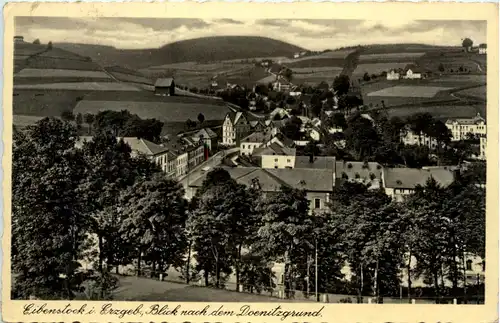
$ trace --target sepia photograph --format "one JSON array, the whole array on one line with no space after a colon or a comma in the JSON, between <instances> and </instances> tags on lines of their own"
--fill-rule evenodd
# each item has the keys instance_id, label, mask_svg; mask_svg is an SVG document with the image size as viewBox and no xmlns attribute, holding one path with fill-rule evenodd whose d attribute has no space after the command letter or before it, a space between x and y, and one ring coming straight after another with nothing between
<instances>
[{"instance_id":1,"label":"sepia photograph","mask_svg":"<svg viewBox=\"0 0 500 323\"><path fill-rule=\"evenodd\" d=\"M499 122L487 116L488 48L487 25L487 20L412 19L400 12L389 19L362 19L262 18L257 15L198 18L15 16L14 21L13 56L12 106L10 296L12 300L290 303L347 304L410 304L485 305L486 240L487 144L487 125Z\"/></svg>"}]
</instances>

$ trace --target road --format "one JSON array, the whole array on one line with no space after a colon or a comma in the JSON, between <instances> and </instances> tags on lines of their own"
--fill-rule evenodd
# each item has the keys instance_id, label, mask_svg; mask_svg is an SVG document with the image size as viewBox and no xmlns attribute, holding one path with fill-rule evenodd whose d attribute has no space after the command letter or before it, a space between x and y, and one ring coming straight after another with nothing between
<instances>
[{"instance_id":1,"label":"road","mask_svg":"<svg viewBox=\"0 0 500 323\"><path fill-rule=\"evenodd\" d=\"M221 164L224 159L230 155L238 152L240 147L236 147L230 149L224 150L217 153L208 159L208 160L194 168L192 171L185 176L179 179L179 181L183 186L186 191L190 183L195 181L204 175L203 168L208 167L212 169L217 166Z\"/></svg>"}]
</instances>

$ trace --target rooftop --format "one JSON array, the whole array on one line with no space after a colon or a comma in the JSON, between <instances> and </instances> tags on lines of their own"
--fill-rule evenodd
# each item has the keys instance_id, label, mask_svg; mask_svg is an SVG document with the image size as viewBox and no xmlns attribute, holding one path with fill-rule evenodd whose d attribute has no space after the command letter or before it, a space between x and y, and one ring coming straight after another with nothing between
<instances>
[{"instance_id":1,"label":"rooftop","mask_svg":"<svg viewBox=\"0 0 500 323\"><path fill-rule=\"evenodd\" d=\"M242 143L245 142L264 143L269 141L272 137L272 133L269 131L262 132L258 131L260 132L255 132L246 137L241 140Z\"/></svg>"},{"instance_id":2,"label":"rooftop","mask_svg":"<svg viewBox=\"0 0 500 323\"><path fill-rule=\"evenodd\" d=\"M452 171L442 168L417 169L411 168L389 168L383 170L385 188L403 188L412 189L416 187L417 185L424 186L429 178L432 177L441 185L446 187L452 183L454 179L454 175Z\"/></svg>"},{"instance_id":3,"label":"rooftop","mask_svg":"<svg viewBox=\"0 0 500 323\"><path fill-rule=\"evenodd\" d=\"M446 124L450 124L457 123L461 125L472 125L482 123L486 122L485 121L485 119L481 117L479 113L473 118L464 118L448 119L446 122Z\"/></svg>"},{"instance_id":4,"label":"rooftop","mask_svg":"<svg viewBox=\"0 0 500 323\"><path fill-rule=\"evenodd\" d=\"M171 87L174 80L173 78L158 78L155 83L154 86L157 87Z\"/></svg>"},{"instance_id":5,"label":"rooftop","mask_svg":"<svg viewBox=\"0 0 500 323\"><path fill-rule=\"evenodd\" d=\"M263 147L258 148L253 151L253 155L256 156L279 155L284 156L295 156L296 154L296 149L294 148L282 147L278 144L276 143L271 143L269 146Z\"/></svg>"},{"instance_id":6,"label":"rooftop","mask_svg":"<svg viewBox=\"0 0 500 323\"><path fill-rule=\"evenodd\" d=\"M310 191L332 192L334 184L332 173L327 169L301 169L297 168L291 169L266 169L255 167L238 167L234 168L226 167L222 167L228 171L231 177L241 184L250 186L257 181L261 189L265 192L275 192L280 191L282 185L294 188L303 189ZM190 184L191 187L200 187L207 174Z\"/></svg>"},{"instance_id":7,"label":"rooftop","mask_svg":"<svg viewBox=\"0 0 500 323\"><path fill-rule=\"evenodd\" d=\"M312 163L309 156L296 156L294 168L317 169L328 169L334 172L335 170L335 157L327 156L314 156Z\"/></svg>"}]
</instances>

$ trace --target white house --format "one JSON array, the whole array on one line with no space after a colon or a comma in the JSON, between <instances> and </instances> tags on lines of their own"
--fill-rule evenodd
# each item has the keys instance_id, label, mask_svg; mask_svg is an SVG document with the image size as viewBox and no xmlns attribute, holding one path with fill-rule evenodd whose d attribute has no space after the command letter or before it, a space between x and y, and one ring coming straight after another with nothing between
<instances>
[{"instance_id":1,"label":"white house","mask_svg":"<svg viewBox=\"0 0 500 323\"><path fill-rule=\"evenodd\" d=\"M442 168L414 169L416 168L386 168L383 170L382 183L385 193L398 203L404 201L405 196L409 195L415 192L416 185L424 186L430 177L434 178L442 187L448 187L454 180L454 173L448 169Z\"/></svg>"},{"instance_id":2,"label":"white house","mask_svg":"<svg viewBox=\"0 0 500 323\"><path fill-rule=\"evenodd\" d=\"M259 148L254 150L253 156L261 158L261 168L293 168L295 163L296 149L292 148L282 147L276 143L273 143L268 146Z\"/></svg>"},{"instance_id":3,"label":"white house","mask_svg":"<svg viewBox=\"0 0 500 323\"><path fill-rule=\"evenodd\" d=\"M255 132L246 137L241 140L240 145L240 154L244 156L248 156L252 155L253 151L258 148L264 146L273 136L271 131L266 131L262 132Z\"/></svg>"},{"instance_id":4,"label":"white house","mask_svg":"<svg viewBox=\"0 0 500 323\"><path fill-rule=\"evenodd\" d=\"M404 127L406 128L401 132L401 142L406 145L412 145L425 146L429 148L429 149L433 149L437 147L437 140L434 138L432 138L427 135L423 133L419 135L413 131L408 127Z\"/></svg>"},{"instance_id":5,"label":"white house","mask_svg":"<svg viewBox=\"0 0 500 323\"><path fill-rule=\"evenodd\" d=\"M418 67L414 65L410 64L405 67L405 74L403 78L406 79L419 79L423 78L423 71Z\"/></svg>"},{"instance_id":6,"label":"white house","mask_svg":"<svg viewBox=\"0 0 500 323\"><path fill-rule=\"evenodd\" d=\"M485 135L481 135L480 138L480 158L484 160L486 160L487 146L487 136Z\"/></svg>"},{"instance_id":7,"label":"white house","mask_svg":"<svg viewBox=\"0 0 500 323\"><path fill-rule=\"evenodd\" d=\"M450 130L452 134L452 141L457 141L466 139L468 134L479 135L486 135L487 126L485 119L481 117L479 113L473 118L468 118L448 119L445 124Z\"/></svg>"},{"instance_id":8,"label":"white house","mask_svg":"<svg viewBox=\"0 0 500 323\"><path fill-rule=\"evenodd\" d=\"M387 80L399 80L400 78L400 74L395 71L396 70L391 70L388 74L387 72L387 77L386 75Z\"/></svg>"},{"instance_id":9,"label":"white house","mask_svg":"<svg viewBox=\"0 0 500 323\"><path fill-rule=\"evenodd\" d=\"M478 53L482 55L488 54L487 53L487 45L485 44L480 44L479 47Z\"/></svg>"}]
</instances>

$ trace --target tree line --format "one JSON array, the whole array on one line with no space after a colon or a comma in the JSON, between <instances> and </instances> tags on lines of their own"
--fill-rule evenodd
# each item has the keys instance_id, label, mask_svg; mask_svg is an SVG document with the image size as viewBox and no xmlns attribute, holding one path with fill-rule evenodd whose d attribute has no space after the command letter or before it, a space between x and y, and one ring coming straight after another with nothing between
<instances>
[{"instance_id":1,"label":"tree line","mask_svg":"<svg viewBox=\"0 0 500 323\"><path fill-rule=\"evenodd\" d=\"M77 130L74 125L54 118L46 118L22 132L15 132L13 148L12 225L12 267L14 279L13 298L74 299L84 297L95 299L111 298L113 289L117 286L117 278L109 273L118 270L120 265L133 265L140 276L145 263L157 274L167 272L169 268L177 268L188 282L199 279L214 287L224 287L231 272L236 275L236 288L258 293L277 288L272 266L276 262L285 264L284 281L287 297L293 297L295 290L313 290L314 283L313 256L317 252L319 292L357 294L360 298L365 294L393 296L401 282L398 274L405 266L405 256L410 254L417 259L417 267L410 270L409 285L414 277L423 275L433 289L432 296L458 295L460 283L464 281L463 255L468 252L484 257L485 211L484 190L477 186L477 173L464 173L451 187L443 188L431 179L403 204L394 203L382 191L372 190L360 184L346 183L336 187L328 211L311 216L306 191L285 186L275 193L263 192L257 179L248 187L238 183L223 169L214 169L208 176L191 201L185 200L182 186L164 175L157 166L144 157L132 155L129 147L109 132L100 132L89 141L76 146ZM349 281L340 270L348 263L353 273ZM453 290L444 287L444 278L453 282ZM93 270L82 269L82 262L91 262Z\"/></svg>"}]
</instances>

